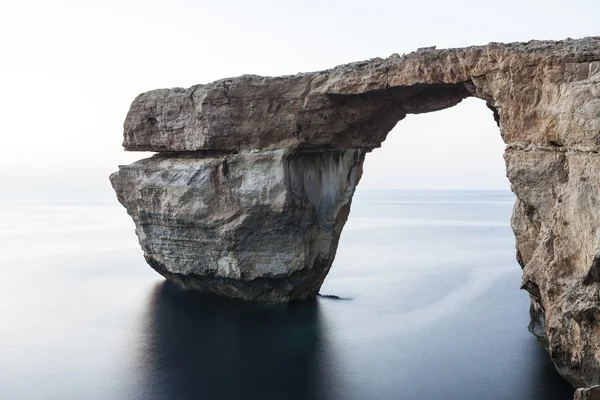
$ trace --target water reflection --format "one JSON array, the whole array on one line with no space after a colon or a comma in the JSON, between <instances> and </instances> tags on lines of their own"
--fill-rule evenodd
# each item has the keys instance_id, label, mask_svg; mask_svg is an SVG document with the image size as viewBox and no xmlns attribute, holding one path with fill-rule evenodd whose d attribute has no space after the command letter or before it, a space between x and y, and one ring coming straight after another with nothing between
<instances>
[{"instance_id":1,"label":"water reflection","mask_svg":"<svg viewBox=\"0 0 600 400\"><path fill-rule=\"evenodd\" d=\"M532 372L530 380L525 387L529 387L531 392L530 399L549 400L561 400L570 399L574 396L574 391L573 387L559 376L547 352L540 346L536 343L532 343L530 354L528 354L531 360ZM531 338L531 342L535 342L535 338Z\"/></svg>"},{"instance_id":2,"label":"water reflection","mask_svg":"<svg viewBox=\"0 0 600 400\"><path fill-rule=\"evenodd\" d=\"M497 195L466 196L482 204L440 203L452 199L443 194L425 196L422 202L412 194L386 193L371 199L401 203L355 203L352 212L361 229L345 231L334 266L325 283L323 293L337 295L351 300L320 298L318 302L272 307L197 295L157 281L159 277L144 263L131 229L62 232L54 235L31 234L19 245L13 245L12 233L5 235L5 262L0 265L0 399L47 400L313 399L344 400L484 399L489 400L571 400L573 390L557 375L547 355L527 331L529 301L527 294L518 290L521 280L520 269L514 260L514 239L509 227L500 227L495 223L510 220L511 205L497 202ZM366 228L375 219L493 221L488 228L467 223L457 227L442 221L436 226L398 226ZM34 215L54 216L44 227L59 226L70 217L64 213L35 208L8 209L5 217L22 221ZM12 256L27 257L46 255L33 261L7 262ZM88 214L110 221L95 205ZM134 250L107 251L131 244ZM127 217L117 203L114 212ZM64 251L71 256L47 257Z\"/></svg>"},{"instance_id":3,"label":"water reflection","mask_svg":"<svg viewBox=\"0 0 600 400\"><path fill-rule=\"evenodd\" d=\"M150 297L140 360L144 373L139 392L139 399L255 399L332 399L330 391L325 387L322 372L327 363L318 301L287 305L275 306L252 304L184 291L168 283L156 284Z\"/></svg>"}]
</instances>

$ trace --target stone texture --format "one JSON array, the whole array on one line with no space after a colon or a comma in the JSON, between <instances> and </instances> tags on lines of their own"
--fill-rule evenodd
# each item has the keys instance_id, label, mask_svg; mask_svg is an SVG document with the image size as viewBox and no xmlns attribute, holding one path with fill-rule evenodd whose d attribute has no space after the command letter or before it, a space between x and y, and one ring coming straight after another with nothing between
<instances>
[{"instance_id":1,"label":"stone texture","mask_svg":"<svg viewBox=\"0 0 600 400\"><path fill-rule=\"evenodd\" d=\"M600 74L600 37L555 42L541 41L439 50L430 47L405 55L348 64L325 71L281 77L240 76L186 89L161 89L142 94L134 100L124 125L124 148L134 151L155 151L161 154L121 168L110 178L120 200L134 220L140 243L149 264L165 277L185 287L251 300L278 302L314 298L333 261L340 233L348 214L353 191L360 178L365 153L381 145L390 129L408 114L429 112L451 107L470 95L485 100L505 142L507 174L517 198L511 222L516 238L517 258L523 269L523 287L531 294L531 330L550 354L560 374L576 387L591 387L600 384Z\"/></svg>"},{"instance_id":2,"label":"stone texture","mask_svg":"<svg viewBox=\"0 0 600 400\"><path fill-rule=\"evenodd\" d=\"M600 400L600 386L593 386L595 387L588 388L584 388L578 389L575 391L574 400Z\"/></svg>"},{"instance_id":3,"label":"stone texture","mask_svg":"<svg viewBox=\"0 0 600 400\"><path fill-rule=\"evenodd\" d=\"M184 287L256 301L284 302L315 297L332 263L340 234L349 212L352 195L362 172L365 150L290 152L286 150L268 150L235 154L212 154L192 153L154 156L122 168L110 178L119 198L134 220L138 237L148 263L160 274Z\"/></svg>"}]
</instances>

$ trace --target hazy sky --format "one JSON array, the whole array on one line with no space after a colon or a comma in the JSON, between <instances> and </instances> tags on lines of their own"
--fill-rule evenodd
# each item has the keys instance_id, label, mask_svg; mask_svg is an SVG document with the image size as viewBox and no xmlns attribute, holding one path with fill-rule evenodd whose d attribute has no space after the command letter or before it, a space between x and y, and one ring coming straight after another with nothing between
<instances>
[{"instance_id":1,"label":"hazy sky","mask_svg":"<svg viewBox=\"0 0 600 400\"><path fill-rule=\"evenodd\" d=\"M348 62L399 53L406 53L423 46L454 47L500 41L575 38L599 34L600 0L506 0L501 2L471 1L260 1L126 1L32 1L0 0L0 112L1 118L0 183L5 187L51 186L96 188L108 186L107 176L120 165L147 155L122 152L122 122L133 98L140 92L161 87L185 87L243 73L278 75L323 69ZM368 156L361 188L507 188L502 157L503 145L491 114L482 101L468 99L455 108L425 115L410 116L393 130L382 147Z\"/></svg>"}]
</instances>

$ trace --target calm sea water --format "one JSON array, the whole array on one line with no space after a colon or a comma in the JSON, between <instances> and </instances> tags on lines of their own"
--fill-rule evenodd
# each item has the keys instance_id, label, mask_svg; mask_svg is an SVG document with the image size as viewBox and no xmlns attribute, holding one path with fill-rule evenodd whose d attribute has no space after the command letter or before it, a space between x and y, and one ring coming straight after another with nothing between
<instances>
[{"instance_id":1,"label":"calm sea water","mask_svg":"<svg viewBox=\"0 0 600 400\"><path fill-rule=\"evenodd\" d=\"M0 239L3 247L0 268L0 399L115 400L243 399L317 399L338 400L406 399L571 400L573 390L557 376L545 352L528 332L528 297L519 288L521 271L514 258L514 239L508 223L514 198L509 192L358 191L339 248L336 261L320 293L339 296L343 299L322 298L298 304L275 306L252 304L186 292L166 283L145 264L128 216L110 192L4 193L0 201Z\"/></svg>"}]
</instances>

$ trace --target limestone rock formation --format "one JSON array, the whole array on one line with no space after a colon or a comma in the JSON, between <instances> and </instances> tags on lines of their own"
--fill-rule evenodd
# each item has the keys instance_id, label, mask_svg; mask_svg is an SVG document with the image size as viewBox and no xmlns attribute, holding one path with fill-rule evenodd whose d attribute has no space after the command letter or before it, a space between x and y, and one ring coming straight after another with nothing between
<instances>
[{"instance_id":1,"label":"limestone rock formation","mask_svg":"<svg viewBox=\"0 0 600 400\"><path fill-rule=\"evenodd\" d=\"M136 231L148 263L162 275L184 287L257 301L282 302L315 297L330 267L340 234L349 212L350 200L361 174L365 151L360 148L343 151L293 152L285 150L268 150L237 153L189 153L165 155L160 154L121 168L111 179L120 199L136 222Z\"/></svg>"},{"instance_id":2,"label":"limestone rock formation","mask_svg":"<svg viewBox=\"0 0 600 400\"><path fill-rule=\"evenodd\" d=\"M575 391L574 400L600 400L600 386L593 386L595 387L587 388L582 388L578 389Z\"/></svg>"},{"instance_id":3,"label":"limestone rock formation","mask_svg":"<svg viewBox=\"0 0 600 400\"><path fill-rule=\"evenodd\" d=\"M541 41L439 50L430 47L405 55L348 64L326 71L279 77L242 76L184 89L161 89L142 94L135 99L125 121L124 146L126 150L159 152L152 157L121 168L110 177L118 198L136 223L136 232L148 263L166 278L186 287L249 300L281 302L315 297L333 261L340 233L348 215L353 192L360 178L365 153L381 145L389 131L408 114L430 112L453 106L470 95L485 100L507 146L505 156L508 177L517 199L511 223L516 237L517 258L523 269L523 287L531 294L531 330L550 353L559 372L577 388L600 385L600 46L600 37L553 42Z\"/></svg>"}]
</instances>

